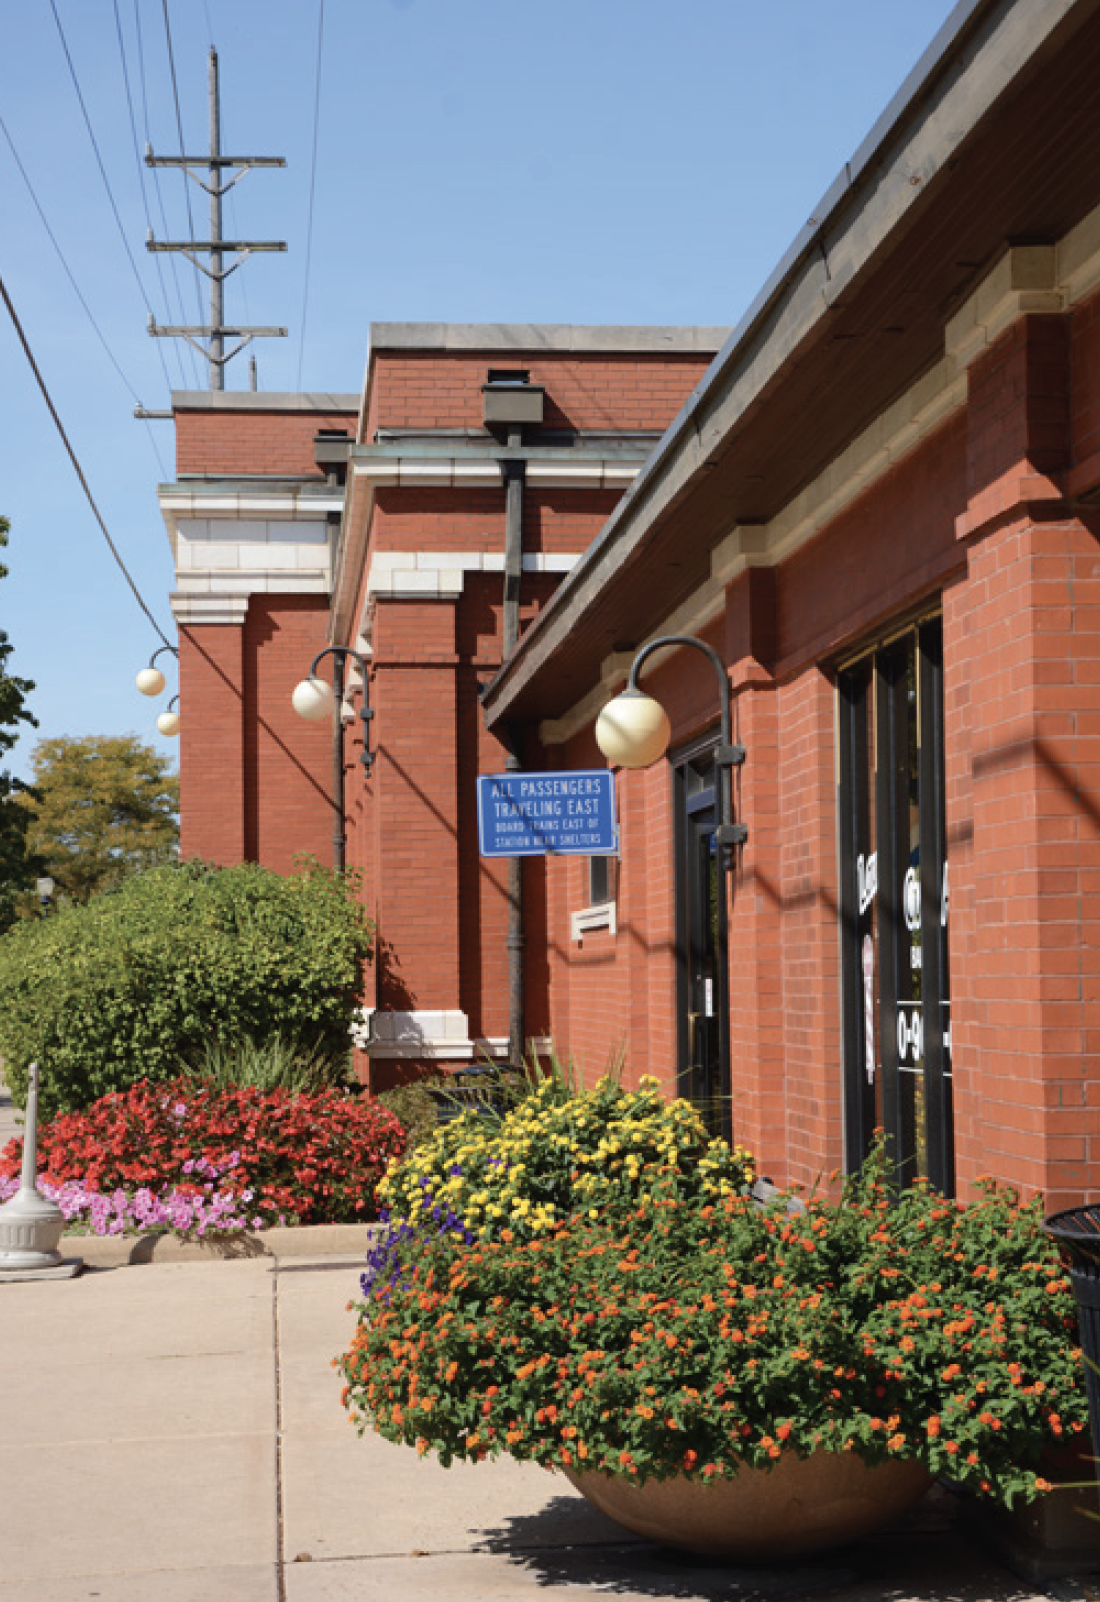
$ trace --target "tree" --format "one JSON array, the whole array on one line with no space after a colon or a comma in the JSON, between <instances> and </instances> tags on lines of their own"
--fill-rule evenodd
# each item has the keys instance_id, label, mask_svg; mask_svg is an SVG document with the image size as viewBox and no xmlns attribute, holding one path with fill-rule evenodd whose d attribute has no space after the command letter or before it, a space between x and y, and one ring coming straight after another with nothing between
<instances>
[{"instance_id":1,"label":"tree","mask_svg":"<svg viewBox=\"0 0 1100 1602\"><path fill-rule=\"evenodd\" d=\"M171 862L178 854L179 779L171 773L166 759L133 736L88 736L80 738L62 737L41 741L33 753L34 795L23 798L30 815L28 844L42 859L63 898L82 905L95 894L114 887L132 873Z\"/></svg>"},{"instance_id":2,"label":"tree","mask_svg":"<svg viewBox=\"0 0 1100 1602\"><path fill-rule=\"evenodd\" d=\"M5 769L0 769L0 932L15 920L17 897L30 887L31 881L39 867L27 850L28 813L21 801L32 795L28 786ZM24 704L27 694L35 688L33 682L10 674L6 667L13 649L6 631L0 628L0 757L5 756L17 742L21 722L37 727L37 721ZM0 549L7 545L10 523L0 516ZM0 580L7 576L8 568L0 561Z\"/></svg>"}]
</instances>

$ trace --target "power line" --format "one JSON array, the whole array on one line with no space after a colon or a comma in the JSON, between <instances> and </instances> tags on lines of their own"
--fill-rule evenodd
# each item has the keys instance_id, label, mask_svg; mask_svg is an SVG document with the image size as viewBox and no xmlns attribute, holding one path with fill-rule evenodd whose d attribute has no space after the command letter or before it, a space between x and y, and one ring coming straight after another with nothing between
<instances>
[{"instance_id":1,"label":"power line","mask_svg":"<svg viewBox=\"0 0 1100 1602\"><path fill-rule=\"evenodd\" d=\"M113 0L113 5L120 62L124 84L136 166L138 174L138 185L146 220L147 229L151 232L152 224L145 185L130 78L127 67L125 46L119 9L119 0ZM162 298L167 306L168 300L162 267L159 258L154 263ZM185 383L182 362L177 349L177 363L180 371L181 381ZM169 391L171 387L163 357L162 362Z\"/></svg>"},{"instance_id":2,"label":"power line","mask_svg":"<svg viewBox=\"0 0 1100 1602\"><path fill-rule=\"evenodd\" d=\"M102 346L123 384L137 404L141 406L141 398L127 377L104 335L84 296L45 214L2 115L0 115L0 129L6 138L13 157L39 215L40 219L74 291ZM167 471L147 420L146 430L163 479L167 479Z\"/></svg>"},{"instance_id":3,"label":"power line","mask_svg":"<svg viewBox=\"0 0 1100 1602\"><path fill-rule=\"evenodd\" d=\"M134 0L134 16L138 49L138 62L142 96L143 121L146 143L151 142L144 50L140 13L140 0ZM160 184L158 170L153 168L153 178L164 238L169 233L163 195ZM184 301L179 282L176 260L172 256L169 263L181 321L185 319ZM187 350L192 379L192 388L196 389L200 387L196 358L193 351ZM183 373L183 353L177 345L181 374Z\"/></svg>"},{"instance_id":4,"label":"power line","mask_svg":"<svg viewBox=\"0 0 1100 1602\"><path fill-rule=\"evenodd\" d=\"M139 606L156 633L167 647L170 643L140 593L109 533L79 461L71 444L32 352L2 277L0 277L0 294L9 313L18 338L66 451L95 518L113 556Z\"/></svg>"},{"instance_id":5,"label":"power line","mask_svg":"<svg viewBox=\"0 0 1100 1602\"><path fill-rule=\"evenodd\" d=\"M168 0L162 0L162 9L180 152L182 158L187 147L184 138L168 8ZM183 182L189 229L189 238L194 239L196 235L191 205L190 191L186 171L182 169L181 176ZM194 278L199 319L201 323L203 312L201 290L197 266L194 270Z\"/></svg>"},{"instance_id":6,"label":"power line","mask_svg":"<svg viewBox=\"0 0 1100 1602\"><path fill-rule=\"evenodd\" d=\"M324 0L319 0L318 11L318 37L315 76L313 131L307 225L305 267L297 381L297 388L301 392L312 250L315 186L317 163L319 116L324 24Z\"/></svg>"},{"instance_id":7,"label":"power line","mask_svg":"<svg viewBox=\"0 0 1100 1602\"><path fill-rule=\"evenodd\" d=\"M126 235L97 142L54 0L49 1L87 131L125 251L147 311L152 314L152 309ZM171 385L166 366L162 359L165 382L170 391Z\"/></svg>"}]
</instances>

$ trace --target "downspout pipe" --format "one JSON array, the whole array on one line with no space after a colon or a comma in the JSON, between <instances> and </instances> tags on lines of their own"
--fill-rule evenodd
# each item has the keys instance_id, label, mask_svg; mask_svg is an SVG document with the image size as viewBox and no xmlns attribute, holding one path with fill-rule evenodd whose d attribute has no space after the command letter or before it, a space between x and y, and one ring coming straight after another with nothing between
<instances>
[{"instance_id":1,"label":"downspout pipe","mask_svg":"<svg viewBox=\"0 0 1100 1602\"><path fill-rule=\"evenodd\" d=\"M522 568L522 533L525 481L525 461L521 458L505 458L501 464L506 496L502 660L507 661L515 650L519 637L519 615ZM507 896L509 911L507 942L509 979L509 1062L518 1065L523 1062L526 1044L524 996L525 972L525 935L523 893L523 858L511 856L508 860ZM522 445L522 430L519 426L508 429L508 446L516 450ZM522 766L519 756L513 748L506 757L506 769L514 772Z\"/></svg>"}]
</instances>

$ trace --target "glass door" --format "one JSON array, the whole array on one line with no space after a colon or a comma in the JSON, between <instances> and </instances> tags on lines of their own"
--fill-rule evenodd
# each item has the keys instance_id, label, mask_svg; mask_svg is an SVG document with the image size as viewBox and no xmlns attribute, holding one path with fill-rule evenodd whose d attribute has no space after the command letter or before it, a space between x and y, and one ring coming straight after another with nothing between
<instances>
[{"instance_id":1,"label":"glass door","mask_svg":"<svg viewBox=\"0 0 1100 1602\"><path fill-rule=\"evenodd\" d=\"M729 1022L726 901L715 832L718 820L713 758L705 752L676 766L677 942L679 1037L678 1092L697 1107L711 1132L732 1136L729 1071Z\"/></svg>"},{"instance_id":2,"label":"glass door","mask_svg":"<svg viewBox=\"0 0 1100 1602\"><path fill-rule=\"evenodd\" d=\"M939 619L929 619L868 654L838 676L840 755L839 803L842 903L846 1141L849 1167L859 1166L877 1127L887 1131L901 1184L925 1175L948 1195L954 1188L948 946L948 878L944 818L942 672L942 631Z\"/></svg>"}]
</instances>

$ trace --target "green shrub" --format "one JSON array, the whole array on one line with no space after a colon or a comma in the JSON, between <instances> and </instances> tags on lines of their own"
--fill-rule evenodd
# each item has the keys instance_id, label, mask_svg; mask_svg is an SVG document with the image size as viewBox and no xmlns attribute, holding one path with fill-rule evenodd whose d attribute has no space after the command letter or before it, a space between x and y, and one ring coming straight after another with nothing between
<instances>
[{"instance_id":1,"label":"green shrub","mask_svg":"<svg viewBox=\"0 0 1100 1602\"><path fill-rule=\"evenodd\" d=\"M377 1100L395 1116L406 1133L407 1147L410 1151L424 1143L434 1135L437 1125L437 1105L428 1085L438 1085L438 1080L413 1082L395 1087L378 1095Z\"/></svg>"},{"instance_id":2,"label":"green shrub","mask_svg":"<svg viewBox=\"0 0 1100 1602\"><path fill-rule=\"evenodd\" d=\"M360 992L362 963L370 955L370 931L355 896L356 880L309 862L286 878L252 863L218 868L194 861L133 876L112 892L38 922L22 924L0 938L0 1052L13 1098L24 1103L29 1063L41 1065L41 1114L74 1109L143 1080L165 1081L178 1075L180 1060L197 1063L208 1041L265 1040L281 1035L315 1051L334 1055L347 1049L350 1020Z\"/></svg>"}]
</instances>

